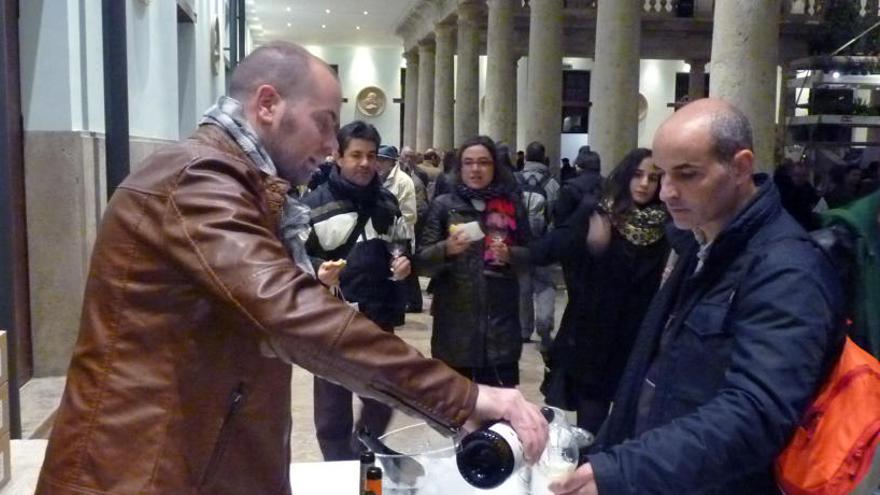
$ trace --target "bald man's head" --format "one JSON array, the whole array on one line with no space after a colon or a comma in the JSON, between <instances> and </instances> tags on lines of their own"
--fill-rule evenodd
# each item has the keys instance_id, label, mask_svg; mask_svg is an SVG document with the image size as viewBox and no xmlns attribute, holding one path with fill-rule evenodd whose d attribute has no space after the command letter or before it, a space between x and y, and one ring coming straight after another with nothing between
<instances>
[{"instance_id":1,"label":"bald man's head","mask_svg":"<svg viewBox=\"0 0 880 495\"><path fill-rule=\"evenodd\" d=\"M274 42L257 49L245 58L235 71L230 82L229 95L241 103L244 117L254 130L261 143L274 163L281 177L295 184L306 183L325 157L336 152L336 132L339 122L341 92L337 77L328 66L299 46L284 42Z\"/></svg>"},{"instance_id":2,"label":"bald man's head","mask_svg":"<svg viewBox=\"0 0 880 495\"><path fill-rule=\"evenodd\" d=\"M315 71L333 72L324 62L311 54L304 48L298 45L286 42L277 41L259 47L241 61L233 73L229 86L229 96L240 101L246 101L261 85L269 85L275 88L282 98L295 100L312 93L315 87Z\"/></svg>"},{"instance_id":3,"label":"bald man's head","mask_svg":"<svg viewBox=\"0 0 880 495\"><path fill-rule=\"evenodd\" d=\"M711 98L706 98L691 102L683 107L664 122L658 130L657 135L668 131L680 132L681 128L701 128L707 131L711 140L711 153L722 163L729 163L737 153L742 150L753 151L753 135L750 123L745 114L736 107L723 100Z\"/></svg>"}]
</instances>

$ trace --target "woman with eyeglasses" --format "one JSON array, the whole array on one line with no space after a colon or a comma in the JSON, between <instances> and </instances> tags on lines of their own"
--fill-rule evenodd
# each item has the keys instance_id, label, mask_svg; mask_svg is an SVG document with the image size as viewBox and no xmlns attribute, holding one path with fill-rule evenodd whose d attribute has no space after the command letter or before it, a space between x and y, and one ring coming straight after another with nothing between
<instances>
[{"instance_id":1,"label":"woman with eyeglasses","mask_svg":"<svg viewBox=\"0 0 880 495\"><path fill-rule=\"evenodd\" d=\"M496 145L489 137L479 136L466 141L459 149L451 175L451 191L436 197L432 203L420 238L416 264L420 274L432 277L434 296L431 311L433 316L432 355L478 383L512 388L519 384L518 362L522 351L518 305L518 286L516 272L527 264L530 235L527 217L511 170L498 165Z\"/></svg>"}]
</instances>

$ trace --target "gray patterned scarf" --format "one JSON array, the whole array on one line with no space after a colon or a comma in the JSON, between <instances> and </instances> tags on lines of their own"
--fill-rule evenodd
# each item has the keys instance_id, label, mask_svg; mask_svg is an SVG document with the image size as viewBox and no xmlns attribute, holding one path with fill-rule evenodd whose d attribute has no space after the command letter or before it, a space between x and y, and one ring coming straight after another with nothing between
<instances>
[{"instance_id":1,"label":"gray patterned scarf","mask_svg":"<svg viewBox=\"0 0 880 495\"><path fill-rule=\"evenodd\" d=\"M221 96L216 104L206 111L200 123L218 126L228 134L259 169L268 176L277 176L277 169L252 127L245 119L242 106L237 100L226 96ZM305 247L310 231L310 208L288 194L284 203L278 230L283 243L297 266L312 277L317 277Z\"/></svg>"}]
</instances>

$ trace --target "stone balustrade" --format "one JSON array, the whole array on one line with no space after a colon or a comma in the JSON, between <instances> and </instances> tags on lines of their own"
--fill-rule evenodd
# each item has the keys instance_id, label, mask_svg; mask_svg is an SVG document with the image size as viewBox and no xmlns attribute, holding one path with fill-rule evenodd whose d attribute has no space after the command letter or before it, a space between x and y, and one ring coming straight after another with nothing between
<instances>
[{"instance_id":1,"label":"stone balustrade","mask_svg":"<svg viewBox=\"0 0 880 495\"><path fill-rule=\"evenodd\" d=\"M789 21L802 21L819 20L823 18L825 11L825 6L828 0L782 0L782 11L783 19ZM647 15L661 17L677 17L676 9L680 0L641 0L643 13ZM858 0L860 4L860 14L864 17L875 17L880 16L880 0ZM694 16L711 18L714 7L714 0L692 0L695 5ZM597 0L565 0L565 8L586 11L596 11ZM528 6L529 0L524 0L523 4Z\"/></svg>"}]
</instances>

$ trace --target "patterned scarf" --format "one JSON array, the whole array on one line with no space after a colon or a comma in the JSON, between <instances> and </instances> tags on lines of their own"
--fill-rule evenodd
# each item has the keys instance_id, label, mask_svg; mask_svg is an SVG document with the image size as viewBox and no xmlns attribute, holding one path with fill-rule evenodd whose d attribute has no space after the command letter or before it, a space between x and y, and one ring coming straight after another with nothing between
<instances>
[{"instance_id":1,"label":"patterned scarf","mask_svg":"<svg viewBox=\"0 0 880 495\"><path fill-rule=\"evenodd\" d=\"M487 201L505 195L507 192L506 187L494 182L481 189L473 189L462 183L456 184L456 190L459 195L467 199L472 200L477 199Z\"/></svg>"},{"instance_id":2,"label":"patterned scarf","mask_svg":"<svg viewBox=\"0 0 880 495\"><path fill-rule=\"evenodd\" d=\"M629 242L638 246L646 246L654 244L663 238L665 234L665 228L668 218L668 212L659 204L652 204L645 207L634 206L622 214L618 215L613 214L613 205L610 198L604 198L600 204L600 209L607 213L610 217L615 230Z\"/></svg>"},{"instance_id":3,"label":"patterned scarf","mask_svg":"<svg viewBox=\"0 0 880 495\"><path fill-rule=\"evenodd\" d=\"M226 96L221 96L216 104L206 111L200 124L214 125L221 128L233 139L259 170L275 180L270 182L269 189L285 194L279 222L279 236L297 266L312 277L317 277L305 247L310 231L310 209L287 192L290 188L286 183L284 188L279 187L279 183L283 181L277 177L277 169L264 147L260 143L255 131L245 119L242 106L237 100Z\"/></svg>"}]
</instances>

